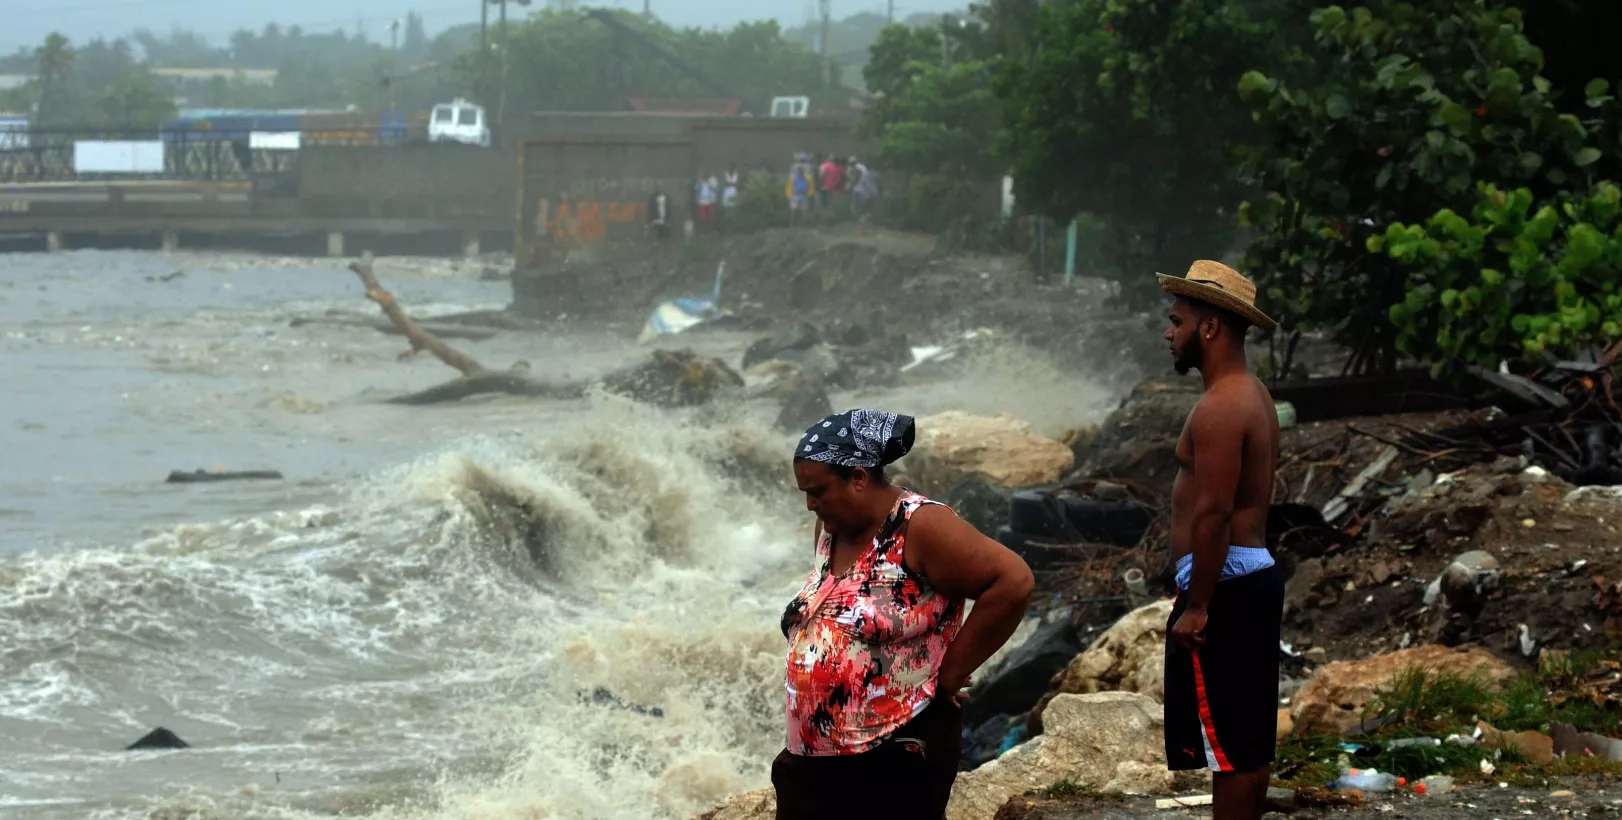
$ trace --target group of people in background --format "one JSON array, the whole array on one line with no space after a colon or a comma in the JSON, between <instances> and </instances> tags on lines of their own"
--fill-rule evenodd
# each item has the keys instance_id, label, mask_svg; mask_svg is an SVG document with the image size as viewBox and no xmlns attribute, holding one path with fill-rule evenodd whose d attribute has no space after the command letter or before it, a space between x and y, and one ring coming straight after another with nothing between
<instances>
[{"instance_id":1,"label":"group of people in background","mask_svg":"<svg viewBox=\"0 0 1622 820\"><path fill-rule=\"evenodd\" d=\"M702 174L695 188L695 196L698 230L709 230L715 227L723 212L729 212L736 206L741 182L741 177L736 164L731 165L723 178L719 178L712 173L706 176Z\"/></svg>"},{"instance_id":2,"label":"group of people in background","mask_svg":"<svg viewBox=\"0 0 1622 820\"><path fill-rule=\"evenodd\" d=\"M791 224L797 224L805 214L813 210L830 212L839 207L848 199L850 212L858 218L864 218L879 193L877 176L855 156L842 160L831 154L825 155L819 164L811 154L801 153L796 156L785 191L790 203Z\"/></svg>"},{"instance_id":3,"label":"group of people in background","mask_svg":"<svg viewBox=\"0 0 1622 820\"><path fill-rule=\"evenodd\" d=\"M855 156L841 159L831 154L823 155L820 162L810 152L795 155L785 190L790 206L790 225L797 225L811 212L848 214L865 220L880 193L878 176ZM690 190L687 233L719 231L739 202L743 176L734 162L723 176L701 172ZM670 237L674 217L671 199L662 191L656 191L647 206L648 231L653 239L662 240Z\"/></svg>"}]
</instances>

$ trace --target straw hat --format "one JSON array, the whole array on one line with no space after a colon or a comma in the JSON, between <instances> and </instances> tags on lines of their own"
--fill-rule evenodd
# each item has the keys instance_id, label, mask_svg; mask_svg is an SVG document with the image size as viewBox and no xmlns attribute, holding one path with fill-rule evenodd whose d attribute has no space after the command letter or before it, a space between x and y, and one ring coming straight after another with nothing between
<instances>
[{"instance_id":1,"label":"straw hat","mask_svg":"<svg viewBox=\"0 0 1622 820\"><path fill-rule=\"evenodd\" d=\"M1200 260L1193 263L1185 278L1179 278L1157 273L1160 288L1168 293L1203 302L1232 312L1242 317L1255 326L1270 331L1278 324L1255 306L1256 286L1252 281L1230 267L1214 261Z\"/></svg>"}]
</instances>

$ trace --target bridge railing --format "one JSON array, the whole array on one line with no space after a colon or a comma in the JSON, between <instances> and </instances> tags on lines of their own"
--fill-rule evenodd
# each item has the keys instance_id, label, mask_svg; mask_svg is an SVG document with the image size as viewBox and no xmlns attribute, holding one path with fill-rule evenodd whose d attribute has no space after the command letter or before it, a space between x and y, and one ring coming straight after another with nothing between
<instances>
[{"instance_id":1,"label":"bridge railing","mask_svg":"<svg viewBox=\"0 0 1622 820\"><path fill-rule=\"evenodd\" d=\"M270 139L246 130L175 130L84 128L37 128L26 131L0 131L0 183L105 181L139 179L205 181L251 181L275 189L297 175L300 147L318 145L379 146L417 141L417 137L400 128L332 127L274 134ZM122 173L79 169L75 159L78 144L83 143L161 142L162 170Z\"/></svg>"}]
</instances>

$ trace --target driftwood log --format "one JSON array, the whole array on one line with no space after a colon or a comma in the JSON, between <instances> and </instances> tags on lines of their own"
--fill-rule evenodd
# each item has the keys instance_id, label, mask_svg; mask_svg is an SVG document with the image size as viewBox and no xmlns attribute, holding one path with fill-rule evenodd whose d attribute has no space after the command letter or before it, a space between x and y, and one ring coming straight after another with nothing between
<instances>
[{"instance_id":1,"label":"driftwood log","mask_svg":"<svg viewBox=\"0 0 1622 820\"><path fill-rule=\"evenodd\" d=\"M481 341L493 338L500 333L499 329L441 322L437 320L420 322L417 326L437 337ZM298 317L289 322L289 327L298 327L308 325L323 325L365 327L385 333L401 335L399 328L386 319L365 319L333 316Z\"/></svg>"},{"instance_id":2,"label":"driftwood log","mask_svg":"<svg viewBox=\"0 0 1622 820\"><path fill-rule=\"evenodd\" d=\"M238 471L226 472L208 472L201 469L189 472L177 470L171 472L165 483L212 483L232 481L265 480L282 480L283 476L280 472L271 470Z\"/></svg>"},{"instance_id":3,"label":"driftwood log","mask_svg":"<svg viewBox=\"0 0 1622 820\"><path fill-rule=\"evenodd\" d=\"M380 285L374 273L372 255L368 253L349 267L365 285L367 297L377 304L392 325L410 342L410 349L401 354L402 359L426 350L462 376L429 389L388 399L391 404L422 405L450 402L477 395L501 394L526 397L577 398L585 395L589 382L551 382L531 378L529 364L521 360L506 370L492 370L466 354L449 346L404 311L391 294ZM595 381L608 391L666 406L687 406L704 403L723 390L743 387L743 378L721 361L699 356L688 350L677 351L657 350L644 363L606 375ZM494 325L487 314L478 318Z\"/></svg>"},{"instance_id":4,"label":"driftwood log","mask_svg":"<svg viewBox=\"0 0 1622 820\"><path fill-rule=\"evenodd\" d=\"M368 252L359 260L351 263L349 267L361 280L368 298L375 302L389 321L409 342L411 348L400 355L404 358L425 350L463 375L459 378L422 391L392 398L390 404L423 405L453 401L476 395L495 394L565 398L584 395L584 385L550 383L531 379L527 374L530 365L522 361L505 371L491 370L466 354L449 346L410 317L387 290L382 287L375 276L373 256Z\"/></svg>"}]
</instances>

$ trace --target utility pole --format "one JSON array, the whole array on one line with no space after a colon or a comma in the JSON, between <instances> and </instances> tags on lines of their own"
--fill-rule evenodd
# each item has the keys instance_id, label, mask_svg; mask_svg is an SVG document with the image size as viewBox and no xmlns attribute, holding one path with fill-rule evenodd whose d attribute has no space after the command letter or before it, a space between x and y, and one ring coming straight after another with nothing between
<instances>
[{"instance_id":1,"label":"utility pole","mask_svg":"<svg viewBox=\"0 0 1622 820\"><path fill-rule=\"evenodd\" d=\"M399 32L402 22L397 18L392 20L389 27L391 36L389 78L390 106L391 111L397 110L397 91L395 84L398 73L398 62Z\"/></svg>"},{"instance_id":2,"label":"utility pole","mask_svg":"<svg viewBox=\"0 0 1622 820\"><path fill-rule=\"evenodd\" d=\"M651 5L651 0L644 0L644 9L643 13L645 18L652 18Z\"/></svg>"},{"instance_id":3,"label":"utility pole","mask_svg":"<svg viewBox=\"0 0 1622 820\"><path fill-rule=\"evenodd\" d=\"M895 0L888 0L887 9L887 22L892 25L895 21Z\"/></svg>"},{"instance_id":4,"label":"utility pole","mask_svg":"<svg viewBox=\"0 0 1622 820\"><path fill-rule=\"evenodd\" d=\"M485 93L487 87L489 43L488 30L488 11L490 0L479 0L481 7L480 38L480 47L475 96L480 103L486 102Z\"/></svg>"},{"instance_id":5,"label":"utility pole","mask_svg":"<svg viewBox=\"0 0 1622 820\"><path fill-rule=\"evenodd\" d=\"M819 8L821 19L821 53L828 87L832 88L835 84L834 69L830 45L831 31L831 0L819 0Z\"/></svg>"}]
</instances>

